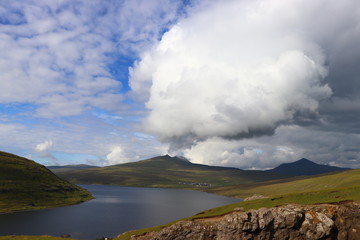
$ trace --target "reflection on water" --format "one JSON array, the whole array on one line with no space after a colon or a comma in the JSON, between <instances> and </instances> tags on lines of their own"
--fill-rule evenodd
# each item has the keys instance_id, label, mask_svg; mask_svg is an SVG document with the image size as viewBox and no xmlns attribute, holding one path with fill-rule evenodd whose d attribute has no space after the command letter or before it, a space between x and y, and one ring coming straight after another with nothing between
<instances>
[{"instance_id":1,"label":"reflection on water","mask_svg":"<svg viewBox=\"0 0 360 240\"><path fill-rule=\"evenodd\" d=\"M13 213L0 215L0 235L48 235L59 236L65 234L69 234L74 238L88 240L92 240L102 237L114 237L123 232L135 229L149 227L166 223L178 219L193 215L207 209L239 201L240 200L201 192L185 190L171 189L143 188L137 188L113 186L81 185L92 193L96 199L81 204L58 208L34 211Z\"/></svg>"}]
</instances>

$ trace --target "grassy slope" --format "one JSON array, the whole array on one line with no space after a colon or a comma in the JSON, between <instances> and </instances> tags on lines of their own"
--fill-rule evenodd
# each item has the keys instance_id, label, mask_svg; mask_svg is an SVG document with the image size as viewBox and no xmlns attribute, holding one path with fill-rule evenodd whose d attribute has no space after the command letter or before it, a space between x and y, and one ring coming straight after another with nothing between
<instances>
[{"instance_id":1,"label":"grassy slope","mask_svg":"<svg viewBox=\"0 0 360 240\"><path fill-rule=\"evenodd\" d=\"M61 172L58 175L74 183L91 184L105 184L129 186L148 187L195 188L190 185L179 184L179 182L186 182L207 183L213 186L222 186L240 184L248 184L282 177L278 174L256 171L246 171L234 168L214 167L191 163L180 159L167 156L163 156L132 163L122 164L108 167L82 170L81 171Z\"/></svg>"},{"instance_id":2,"label":"grassy slope","mask_svg":"<svg viewBox=\"0 0 360 240\"><path fill-rule=\"evenodd\" d=\"M235 209L243 206L244 210L255 209L263 207L272 207L290 203L307 204L311 204L331 202L337 202L347 200L351 200L360 201L360 169L353 170L302 179L286 181L275 183L267 183L262 185L240 186L222 187L217 189L213 192L230 196L245 197L255 194L260 194L268 196L268 198L242 202L235 203L208 210L186 219L191 219L223 215ZM131 235L137 234L141 234L146 232L159 230L164 227L173 224L171 223L165 225L152 228L136 230L120 236L116 240L125 240L129 239Z\"/></svg>"},{"instance_id":3,"label":"grassy slope","mask_svg":"<svg viewBox=\"0 0 360 240\"><path fill-rule=\"evenodd\" d=\"M278 183L274 183L270 182L259 185L250 185L246 187L238 186L234 186L214 188L208 191L214 193L233 197L242 198L249 196L253 194L259 194L267 196L281 195L290 193L294 193L309 192L323 190L339 189L351 187L356 186L360 186L360 169L346 171L333 173L322 175L318 175L314 177L309 177L292 180L292 179L278 181Z\"/></svg>"},{"instance_id":4,"label":"grassy slope","mask_svg":"<svg viewBox=\"0 0 360 240\"><path fill-rule=\"evenodd\" d=\"M57 174L60 172L73 171L88 169L95 168L101 168L97 166L86 165L84 164L80 164L78 165L74 165L56 166L45 166L54 173Z\"/></svg>"},{"instance_id":5,"label":"grassy slope","mask_svg":"<svg viewBox=\"0 0 360 240\"><path fill-rule=\"evenodd\" d=\"M92 198L91 194L85 190L59 178L46 168L30 160L11 154L3 152L0 152L0 213L23 210L40 209L44 208L62 206L78 203Z\"/></svg>"}]
</instances>

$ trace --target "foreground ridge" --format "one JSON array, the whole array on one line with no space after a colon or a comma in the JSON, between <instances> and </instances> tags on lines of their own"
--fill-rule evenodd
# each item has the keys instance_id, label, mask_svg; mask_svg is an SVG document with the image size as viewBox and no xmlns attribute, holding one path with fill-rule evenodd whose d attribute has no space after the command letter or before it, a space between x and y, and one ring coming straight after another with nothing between
<instances>
[{"instance_id":1,"label":"foreground ridge","mask_svg":"<svg viewBox=\"0 0 360 240\"><path fill-rule=\"evenodd\" d=\"M168 240L175 239L179 240L192 239L201 239L205 240L210 239L224 240L231 239L270 239L279 239L277 240L290 239L297 240L328 239L351 240L360 239L360 207L359 203L349 201L331 204L303 205L291 204L279 207L267 208L263 208L256 210L250 210L245 212L241 209L235 209L231 212L222 216L180 221L173 224L158 231L151 232L141 235L130 236L132 240L143 240L154 239Z\"/></svg>"}]
</instances>

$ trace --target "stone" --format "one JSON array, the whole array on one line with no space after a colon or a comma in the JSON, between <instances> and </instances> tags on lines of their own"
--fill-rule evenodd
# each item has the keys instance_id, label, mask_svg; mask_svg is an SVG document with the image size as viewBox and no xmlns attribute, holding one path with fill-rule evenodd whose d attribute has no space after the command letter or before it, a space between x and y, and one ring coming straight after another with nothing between
<instances>
[{"instance_id":1,"label":"stone","mask_svg":"<svg viewBox=\"0 0 360 240\"><path fill-rule=\"evenodd\" d=\"M262 208L258 210L259 226L260 229L264 229L268 227L269 227L270 224L273 223L274 219L274 217L272 213L269 209L263 208Z\"/></svg>"},{"instance_id":2,"label":"stone","mask_svg":"<svg viewBox=\"0 0 360 240\"><path fill-rule=\"evenodd\" d=\"M155 240L216 240L242 240L246 239L257 240L282 240L286 239L293 240L338 239L341 240L353 240L360 239L360 208L358 203L351 202L336 204L323 204L306 206L294 205L289 205L271 208L263 208L256 210L250 210L245 212L236 210L220 217L207 218L181 221L175 223L159 231L150 232L145 234L131 237L132 240L146 240L150 239Z\"/></svg>"},{"instance_id":3,"label":"stone","mask_svg":"<svg viewBox=\"0 0 360 240\"><path fill-rule=\"evenodd\" d=\"M326 216L325 214L317 212L310 211L305 213L305 219L303 222L301 227L300 232L305 235L307 239L318 239L323 238L330 235L330 233L334 226L334 221Z\"/></svg>"}]
</instances>

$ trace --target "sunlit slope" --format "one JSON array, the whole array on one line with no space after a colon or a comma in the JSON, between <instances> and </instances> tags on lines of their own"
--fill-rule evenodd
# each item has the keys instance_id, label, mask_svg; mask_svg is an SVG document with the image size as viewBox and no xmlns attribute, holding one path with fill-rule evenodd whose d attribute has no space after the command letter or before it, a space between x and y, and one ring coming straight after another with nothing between
<instances>
[{"instance_id":1,"label":"sunlit slope","mask_svg":"<svg viewBox=\"0 0 360 240\"><path fill-rule=\"evenodd\" d=\"M255 184L244 187L245 186L232 186L216 188L211 190L212 192L224 195L238 197L242 198L245 197L250 196L253 194L259 194L267 196L282 195L282 194L297 193L319 191L324 191L334 189L340 189L356 187L360 187L360 169L356 169L336 173L332 173L325 175L318 175L314 177L309 177L302 179L295 180L293 179L286 179L282 180L278 183L274 184L270 182L264 184L258 185Z\"/></svg>"},{"instance_id":2,"label":"sunlit slope","mask_svg":"<svg viewBox=\"0 0 360 240\"><path fill-rule=\"evenodd\" d=\"M86 200L91 199L91 194L85 190L66 181L60 178L55 175L45 167L30 160L11 154L4 152L0 152L0 212L5 212L21 210L36 209L66 205L78 203Z\"/></svg>"},{"instance_id":3,"label":"sunlit slope","mask_svg":"<svg viewBox=\"0 0 360 240\"><path fill-rule=\"evenodd\" d=\"M166 155L142 161L111 166L107 167L83 170L79 171L63 172L58 173L58 175L74 183L91 184L104 184L130 186L153 187L191 188L206 188L216 186L223 186L239 184L247 184L264 181L272 179L278 179L284 176L279 174L261 171L247 171L234 168L216 167L198 164L194 164L186 160L175 157L171 157Z\"/></svg>"}]
</instances>

